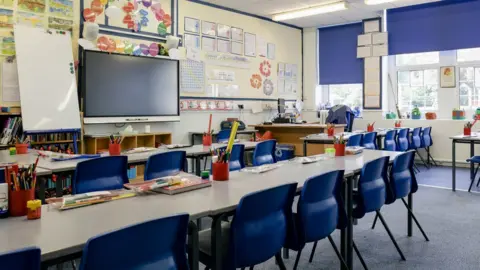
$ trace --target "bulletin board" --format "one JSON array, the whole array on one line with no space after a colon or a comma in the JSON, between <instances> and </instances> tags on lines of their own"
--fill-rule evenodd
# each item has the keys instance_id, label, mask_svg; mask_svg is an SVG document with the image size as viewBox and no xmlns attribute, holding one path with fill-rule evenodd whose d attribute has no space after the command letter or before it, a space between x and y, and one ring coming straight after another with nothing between
<instances>
[{"instance_id":1,"label":"bulletin board","mask_svg":"<svg viewBox=\"0 0 480 270\"><path fill-rule=\"evenodd\" d=\"M82 19L95 21L100 27L100 29L122 34L126 34L130 36L149 37L162 39L169 34L173 35L174 0L154 0L132 1L118 1L96 0L80 0L82 4ZM111 6L118 7L120 15L116 16L107 16L105 10Z\"/></svg>"},{"instance_id":2,"label":"bulletin board","mask_svg":"<svg viewBox=\"0 0 480 270\"><path fill-rule=\"evenodd\" d=\"M189 55L189 47L193 47L201 52L200 60L205 63L205 87L204 91L180 93L183 96L212 97L213 92L214 96L224 97L261 99L276 99L280 97L288 99L296 99L301 97L302 85L302 39L301 30L265 20L184 0L178 0L179 11L178 33L184 37L184 45L187 50L187 59ZM226 96L218 96L219 91Z\"/></svg>"}]
</instances>

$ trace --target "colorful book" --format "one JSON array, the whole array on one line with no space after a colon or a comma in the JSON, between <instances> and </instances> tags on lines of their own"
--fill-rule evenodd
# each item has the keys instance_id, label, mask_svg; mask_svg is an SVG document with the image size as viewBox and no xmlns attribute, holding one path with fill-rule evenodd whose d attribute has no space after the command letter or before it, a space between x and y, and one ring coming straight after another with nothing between
<instances>
[{"instance_id":1,"label":"colorful book","mask_svg":"<svg viewBox=\"0 0 480 270\"><path fill-rule=\"evenodd\" d=\"M128 189L131 189L139 193L152 192L162 193L172 195L211 186L211 181L202 179L197 176L185 173L181 173L181 174L173 176L169 176L150 180L140 183L131 183L123 185Z\"/></svg>"}]
</instances>

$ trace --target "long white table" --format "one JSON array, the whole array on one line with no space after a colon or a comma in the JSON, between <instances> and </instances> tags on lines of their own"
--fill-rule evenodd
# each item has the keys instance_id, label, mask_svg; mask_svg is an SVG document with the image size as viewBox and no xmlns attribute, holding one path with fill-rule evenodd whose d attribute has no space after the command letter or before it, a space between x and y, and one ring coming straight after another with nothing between
<instances>
[{"instance_id":1,"label":"long white table","mask_svg":"<svg viewBox=\"0 0 480 270\"><path fill-rule=\"evenodd\" d=\"M213 216L212 229L212 237L214 241L214 254L221 254L219 240L221 215L235 209L241 198L249 193L288 183L297 182L299 190L303 187L305 180L311 177L334 170L345 170L346 184L345 196L347 208L347 213L351 218L353 205L352 200L352 176L360 171L364 164L368 162L383 156L388 156L392 159L401 153L395 152L365 150L361 155L340 157L305 165L293 162L287 162L277 169L261 174L256 174L245 172L231 172L229 181L221 182L213 182L211 187L172 196L164 195L141 196L87 207L59 212L44 205L42 211L42 219L34 221L27 221L25 217L11 218L0 221L0 253L28 246L39 246L42 250L42 261L46 262L58 260L80 252L88 239L96 235L137 223L178 213L189 213L191 220L209 216ZM348 264L352 265L353 251L352 247L353 231L352 225L349 221L349 227L342 231L342 249ZM215 269L221 269L221 256L215 256Z\"/></svg>"},{"instance_id":2,"label":"long white table","mask_svg":"<svg viewBox=\"0 0 480 270\"><path fill-rule=\"evenodd\" d=\"M456 191L456 144L469 144L470 146L470 157L476 156L475 155L475 144L480 144L480 133L476 132L472 132L471 136L466 136L462 134L449 137L452 141L452 191ZM474 172L474 165L472 162L470 165L470 176L472 179Z\"/></svg>"}]
</instances>

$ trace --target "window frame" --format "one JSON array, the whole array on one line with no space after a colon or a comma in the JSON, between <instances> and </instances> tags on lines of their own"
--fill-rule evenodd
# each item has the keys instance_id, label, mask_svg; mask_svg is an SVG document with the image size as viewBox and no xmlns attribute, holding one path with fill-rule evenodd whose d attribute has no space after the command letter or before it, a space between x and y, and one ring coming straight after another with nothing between
<instances>
[{"instance_id":1,"label":"window frame","mask_svg":"<svg viewBox=\"0 0 480 270\"><path fill-rule=\"evenodd\" d=\"M469 106L461 106L460 99L461 95L460 94L460 87L461 83L460 78L460 69L463 68L474 68L474 88L475 86L475 68L480 68L480 61L469 61L467 62L459 62L455 65L457 74L457 83L456 87L457 89L458 107L466 111L474 111L478 108L476 107L472 107L471 105L472 101L470 98L470 94L469 97L469 101L468 99ZM480 99L480 95L479 93L479 97Z\"/></svg>"}]
</instances>

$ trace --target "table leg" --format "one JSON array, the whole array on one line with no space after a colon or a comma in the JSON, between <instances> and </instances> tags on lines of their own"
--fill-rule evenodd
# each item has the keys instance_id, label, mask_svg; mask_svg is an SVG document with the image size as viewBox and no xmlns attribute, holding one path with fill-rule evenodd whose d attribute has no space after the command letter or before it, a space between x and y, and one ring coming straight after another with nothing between
<instances>
[{"instance_id":1,"label":"table leg","mask_svg":"<svg viewBox=\"0 0 480 270\"><path fill-rule=\"evenodd\" d=\"M413 195L410 193L408 196L408 206L411 210L412 211L408 211L407 226L408 236L411 237L413 236L412 227L412 221L413 203Z\"/></svg>"},{"instance_id":2,"label":"table leg","mask_svg":"<svg viewBox=\"0 0 480 270\"><path fill-rule=\"evenodd\" d=\"M430 147L428 147L426 148L427 156L427 163L429 167L431 167L430 152Z\"/></svg>"},{"instance_id":3,"label":"table leg","mask_svg":"<svg viewBox=\"0 0 480 270\"><path fill-rule=\"evenodd\" d=\"M195 171L197 176L201 176L201 166L200 162L201 164L200 156L195 156Z\"/></svg>"},{"instance_id":4,"label":"table leg","mask_svg":"<svg viewBox=\"0 0 480 270\"><path fill-rule=\"evenodd\" d=\"M474 146L474 142L472 141L470 141L470 157L473 157L475 154ZM473 179L474 171L474 164L472 161L470 164L470 179Z\"/></svg>"},{"instance_id":5,"label":"table leg","mask_svg":"<svg viewBox=\"0 0 480 270\"><path fill-rule=\"evenodd\" d=\"M194 145L195 143L195 134L191 134L191 145Z\"/></svg>"},{"instance_id":6,"label":"table leg","mask_svg":"<svg viewBox=\"0 0 480 270\"><path fill-rule=\"evenodd\" d=\"M346 199L347 203L346 205L347 211L347 221L346 242L346 262L348 269L353 269L353 222L352 224L353 216L353 177L348 177L347 180L347 195Z\"/></svg>"},{"instance_id":7,"label":"table leg","mask_svg":"<svg viewBox=\"0 0 480 270\"><path fill-rule=\"evenodd\" d=\"M455 140L452 140L452 191L456 191L456 152L455 154L456 150Z\"/></svg>"},{"instance_id":8,"label":"table leg","mask_svg":"<svg viewBox=\"0 0 480 270\"><path fill-rule=\"evenodd\" d=\"M377 148L378 150L382 149L382 138L379 136L377 136Z\"/></svg>"},{"instance_id":9,"label":"table leg","mask_svg":"<svg viewBox=\"0 0 480 270\"><path fill-rule=\"evenodd\" d=\"M41 200L42 204L45 204L45 184L47 180L45 177L38 177L38 181L37 181L39 186L39 190L38 199Z\"/></svg>"},{"instance_id":10,"label":"table leg","mask_svg":"<svg viewBox=\"0 0 480 270\"><path fill-rule=\"evenodd\" d=\"M307 156L307 141L304 140L303 143L303 155L306 156Z\"/></svg>"},{"instance_id":11,"label":"table leg","mask_svg":"<svg viewBox=\"0 0 480 270\"><path fill-rule=\"evenodd\" d=\"M341 254L342 258L346 259L346 251L347 247L346 240L346 235L347 229L346 227L342 229L341 228L340 238ZM346 206L346 199L347 195L346 188L346 184L344 183L342 183L342 188L341 186L342 194L341 198L342 197L344 202L344 206ZM340 264L341 266L341 270L350 270L346 268L344 264Z\"/></svg>"},{"instance_id":12,"label":"table leg","mask_svg":"<svg viewBox=\"0 0 480 270\"><path fill-rule=\"evenodd\" d=\"M199 241L198 228L195 224L194 222L190 221L189 224L189 245L190 247L188 256L189 264L191 270L198 270L199 268Z\"/></svg>"},{"instance_id":13,"label":"table leg","mask_svg":"<svg viewBox=\"0 0 480 270\"><path fill-rule=\"evenodd\" d=\"M214 216L212 221L211 228L211 250L213 259L213 263L212 270L221 270L222 268L222 257L221 236L222 238L221 231L222 215L218 216Z\"/></svg>"},{"instance_id":14,"label":"table leg","mask_svg":"<svg viewBox=\"0 0 480 270\"><path fill-rule=\"evenodd\" d=\"M255 143L256 139L256 133L254 132L252 132L253 140Z\"/></svg>"}]
</instances>

